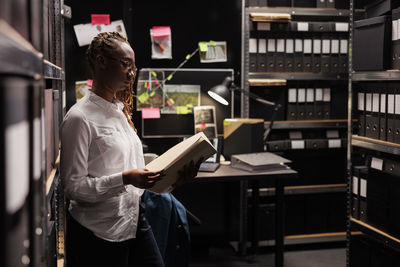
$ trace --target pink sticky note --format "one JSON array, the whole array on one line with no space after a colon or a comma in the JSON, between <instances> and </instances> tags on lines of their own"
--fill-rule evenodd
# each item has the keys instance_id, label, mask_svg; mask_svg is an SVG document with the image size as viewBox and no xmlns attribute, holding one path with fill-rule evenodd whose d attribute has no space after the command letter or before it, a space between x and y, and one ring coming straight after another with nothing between
<instances>
[{"instance_id":1,"label":"pink sticky note","mask_svg":"<svg viewBox=\"0 0 400 267\"><path fill-rule=\"evenodd\" d=\"M157 79L153 80L155 81L156 85L159 85L159 83Z\"/></svg>"},{"instance_id":2,"label":"pink sticky note","mask_svg":"<svg viewBox=\"0 0 400 267\"><path fill-rule=\"evenodd\" d=\"M110 23L110 15L108 14L91 14L91 21L92 25L100 25L98 24L109 25Z\"/></svg>"},{"instance_id":3,"label":"pink sticky note","mask_svg":"<svg viewBox=\"0 0 400 267\"><path fill-rule=\"evenodd\" d=\"M158 38L165 37L171 35L171 28L168 26L155 26L153 27L152 28L152 33L154 38Z\"/></svg>"},{"instance_id":4,"label":"pink sticky note","mask_svg":"<svg viewBox=\"0 0 400 267\"><path fill-rule=\"evenodd\" d=\"M205 129L206 128L206 124L205 123L201 123L200 126L201 129Z\"/></svg>"},{"instance_id":5,"label":"pink sticky note","mask_svg":"<svg viewBox=\"0 0 400 267\"><path fill-rule=\"evenodd\" d=\"M173 105L172 104L169 100L166 100L166 101L168 105L169 106Z\"/></svg>"},{"instance_id":6,"label":"pink sticky note","mask_svg":"<svg viewBox=\"0 0 400 267\"><path fill-rule=\"evenodd\" d=\"M93 86L93 80L92 79L88 79L87 81L87 85L91 87Z\"/></svg>"},{"instance_id":7,"label":"pink sticky note","mask_svg":"<svg viewBox=\"0 0 400 267\"><path fill-rule=\"evenodd\" d=\"M158 108L142 108L142 118L145 119L160 119L160 109Z\"/></svg>"}]
</instances>

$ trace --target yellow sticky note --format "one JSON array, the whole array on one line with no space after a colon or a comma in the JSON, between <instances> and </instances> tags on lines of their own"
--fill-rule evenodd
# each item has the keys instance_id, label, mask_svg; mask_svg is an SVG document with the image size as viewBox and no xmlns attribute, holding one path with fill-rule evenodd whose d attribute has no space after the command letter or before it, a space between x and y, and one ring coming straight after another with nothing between
<instances>
[{"instance_id":1,"label":"yellow sticky note","mask_svg":"<svg viewBox=\"0 0 400 267\"><path fill-rule=\"evenodd\" d=\"M190 59L191 55L192 54L188 54L186 57L186 60Z\"/></svg>"},{"instance_id":2,"label":"yellow sticky note","mask_svg":"<svg viewBox=\"0 0 400 267\"><path fill-rule=\"evenodd\" d=\"M209 44L214 47L216 46L216 42L211 40L210 39Z\"/></svg>"},{"instance_id":3,"label":"yellow sticky note","mask_svg":"<svg viewBox=\"0 0 400 267\"><path fill-rule=\"evenodd\" d=\"M185 106L177 106L177 114L186 114L190 113L190 110Z\"/></svg>"},{"instance_id":4,"label":"yellow sticky note","mask_svg":"<svg viewBox=\"0 0 400 267\"><path fill-rule=\"evenodd\" d=\"M147 80L144 85L144 88L148 89L147 88L147 83L148 85Z\"/></svg>"},{"instance_id":5,"label":"yellow sticky note","mask_svg":"<svg viewBox=\"0 0 400 267\"><path fill-rule=\"evenodd\" d=\"M155 91L151 92L149 96L152 97L155 95Z\"/></svg>"},{"instance_id":6,"label":"yellow sticky note","mask_svg":"<svg viewBox=\"0 0 400 267\"><path fill-rule=\"evenodd\" d=\"M173 75L171 73L167 78L168 81L172 79L173 77Z\"/></svg>"},{"instance_id":7,"label":"yellow sticky note","mask_svg":"<svg viewBox=\"0 0 400 267\"><path fill-rule=\"evenodd\" d=\"M191 104L190 104L185 105L189 108L193 108L194 106Z\"/></svg>"},{"instance_id":8,"label":"yellow sticky note","mask_svg":"<svg viewBox=\"0 0 400 267\"><path fill-rule=\"evenodd\" d=\"M226 127L227 126L231 124L231 122L229 121L224 120L223 123Z\"/></svg>"},{"instance_id":9,"label":"yellow sticky note","mask_svg":"<svg viewBox=\"0 0 400 267\"><path fill-rule=\"evenodd\" d=\"M141 94L138 98L139 102L142 103L146 102L149 98L149 96L147 92L145 92Z\"/></svg>"},{"instance_id":10,"label":"yellow sticky note","mask_svg":"<svg viewBox=\"0 0 400 267\"><path fill-rule=\"evenodd\" d=\"M173 104L175 104L174 100L170 98L169 101Z\"/></svg>"},{"instance_id":11,"label":"yellow sticky note","mask_svg":"<svg viewBox=\"0 0 400 267\"><path fill-rule=\"evenodd\" d=\"M208 50L208 46L206 42L199 42L200 53L201 52L207 52Z\"/></svg>"},{"instance_id":12,"label":"yellow sticky note","mask_svg":"<svg viewBox=\"0 0 400 267\"><path fill-rule=\"evenodd\" d=\"M155 73L153 70L152 75L155 77L157 77L156 71Z\"/></svg>"}]
</instances>

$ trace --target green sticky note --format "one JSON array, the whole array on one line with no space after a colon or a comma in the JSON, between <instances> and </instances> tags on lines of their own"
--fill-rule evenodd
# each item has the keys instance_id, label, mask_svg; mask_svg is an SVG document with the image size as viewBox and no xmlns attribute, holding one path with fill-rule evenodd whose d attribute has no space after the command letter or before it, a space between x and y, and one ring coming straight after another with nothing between
<instances>
[{"instance_id":1,"label":"green sticky note","mask_svg":"<svg viewBox=\"0 0 400 267\"><path fill-rule=\"evenodd\" d=\"M199 42L200 53L201 52L207 52L208 50L208 46L206 42Z\"/></svg>"},{"instance_id":2,"label":"green sticky note","mask_svg":"<svg viewBox=\"0 0 400 267\"><path fill-rule=\"evenodd\" d=\"M139 102L141 103L145 103L149 98L149 96L147 92L145 92L141 94L138 98Z\"/></svg>"},{"instance_id":3,"label":"green sticky note","mask_svg":"<svg viewBox=\"0 0 400 267\"><path fill-rule=\"evenodd\" d=\"M157 77L156 71L155 73L153 70L152 75L155 77Z\"/></svg>"},{"instance_id":4,"label":"green sticky note","mask_svg":"<svg viewBox=\"0 0 400 267\"><path fill-rule=\"evenodd\" d=\"M148 89L147 88L147 80L144 85L144 88Z\"/></svg>"},{"instance_id":5,"label":"green sticky note","mask_svg":"<svg viewBox=\"0 0 400 267\"><path fill-rule=\"evenodd\" d=\"M174 100L170 98L171 99L169 99L172 104L175 104Z\"/></svg>"},{"instance_id":6,"label":"green sticky note","mask_svg":"<svg viewBox=\"0 0 400 267\"><path fill-rule=\"evenodd\" d=\"M214 47L216 46L216 42L211 40L210 39L209 44Z\"/></svg>"},{"instance_id":7,"label":"green sticky note","mask_svg":"<svg viewBox=\"0 0 400 267\"><path fill-rule=\"evenodd\" d=\"M186 114L190 113L190 110L185 106L177 106L177 114Z\"/></svg>"},{"instance_id":8,"label":"green sticky note","mask_svg":"<svg viewBox=\"0 0 400 267\"><path fill-rule=\"evenodd\" d=\"M190 59L191 55L192 54L188 54L186 57L186 60Z\"/></svg>"},{"instance_id":9,"label":"green sticky note","mask_svg":"<svg viewBox=\"0 0 400 267\"><path fill-rule=\"evenodd\" d=\"M223 123L226 127L227 126L231 124L231 122L229 121L224 120Z\"/></svg>"},{"instance_id":10,"label":"green sticky note","mask_svg":"<svg viewBox=\"0 0 400 267\"><path fill-rule=\"evenodd\" d=\"M171 73L167 78L168 81L172 79L173 77L173 75Z\"/></svg>"},{"instance_id":11,"label":"green sticky note","mask_svg":"<svg viewBox=\"0 0 400 267\"><path fill-rule=\"evenodd\" d=\"M149 96L152 97L155 95L155 91L151 92Z\"/></svg>"}]
</instances>

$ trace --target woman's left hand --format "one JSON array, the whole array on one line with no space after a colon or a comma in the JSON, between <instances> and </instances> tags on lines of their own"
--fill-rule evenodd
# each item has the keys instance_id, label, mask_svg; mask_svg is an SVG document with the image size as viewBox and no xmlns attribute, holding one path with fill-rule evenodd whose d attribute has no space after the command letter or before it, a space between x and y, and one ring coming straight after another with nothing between
<instances>
[{"instance_id":1,"label":"woman's left hand","mask_svg":"<svg viewBox=\"0 0 400 267\"><path fill-rule=\"evenodd\" d=\"M174 187L179 186L192 180L195 178L198 172L200 165L203 161L203 158L200 158L196 164L194 164L193 160L188 164L183 167L183 169L178 172L178 178L175 184L173 185Z\"/></svg>"}]
</instances>

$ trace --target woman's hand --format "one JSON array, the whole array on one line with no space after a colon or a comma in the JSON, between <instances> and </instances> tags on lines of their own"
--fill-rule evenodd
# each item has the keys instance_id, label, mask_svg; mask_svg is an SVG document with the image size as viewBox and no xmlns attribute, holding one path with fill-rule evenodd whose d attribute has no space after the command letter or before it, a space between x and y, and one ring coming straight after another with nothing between
<instances>
[{"instance_id":1,"label":"woman's hand","mask_svg":"<svg viewBox=\"0 0 400 267\"><path fill-rule=\"evenodd\" d=\"M136 187L144 189L150 188L154 186L157 181L161 180L164 175L163 175L162 171L153 172L148 170L149 169L134 169L122 173L123 178L123 182L125 185L130 184Z\"/></svg>"},{"instance_id":2,"label":"woman's hand","mask_svg":"<svg viewBox=\"0 0 400 267\"><path fill-rule=\"evenodd\" d=\"M183 169L178 172L178 178L176 182L173 186L175 187L181 185L194 179L196 176L198 172L200 165L203 161L203 156L202 159L201 157L195 165L193 161L192 161L187 165L184 166Z\"/></svg>"}]
</instances>

